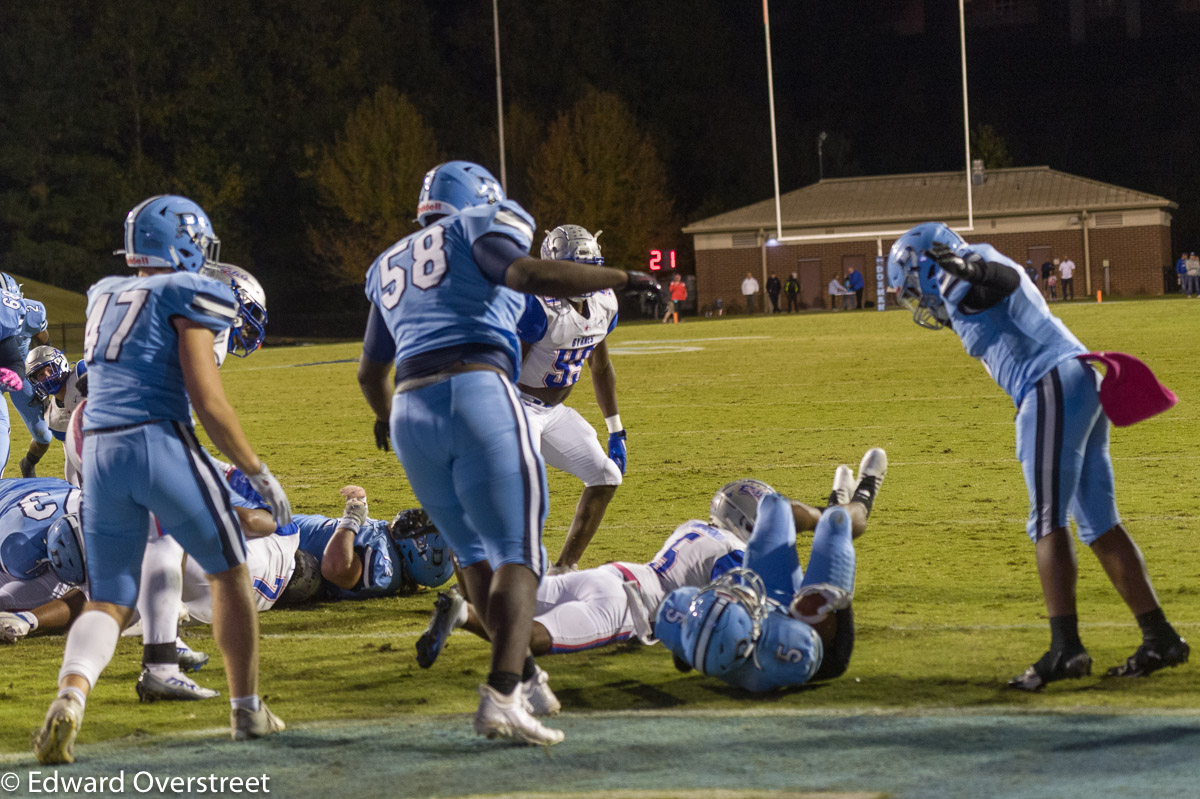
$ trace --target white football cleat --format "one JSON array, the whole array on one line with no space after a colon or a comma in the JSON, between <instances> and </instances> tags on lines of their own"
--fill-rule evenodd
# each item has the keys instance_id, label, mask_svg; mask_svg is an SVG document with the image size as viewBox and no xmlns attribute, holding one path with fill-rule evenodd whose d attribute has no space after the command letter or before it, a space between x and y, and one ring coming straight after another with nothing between
<instances>
[{"instance_id":1,"label":"white football cleat","mask_svg":"<svg viewBox=\"0 0 1200 799\"><path fill-rule=\"evenodd\" d=\"M452 632L466 623L468 616L467 603L456 587L452 587L446 591L440 592L435 600L435 607L427 627L416 643L418 665L422 668L430 668L436 660Z\"/></svg>"},{"instance_id":2,"label":"white football cleat","mask_svg":"<svg viewBox=\"0 0 1200 799\"><path fill-rule=\"evenodd\" d=\"M859 481L851 500L863 503L869 515L874 501L887 473L888 461L886 452L880 448L872 448L863 456L859 469Z\"/></svg>"},{"instance_id":3,"label":"white football cleat","mask_svg":"<svg viewBox=\"0 0 1200 799\"><path fill-rule=\"evenodd\" d=\"M856 487L856 481L853 472L848 465L841 464L836 469L828 505L844 505L849 503Z\"/></svg>"},{"instance_id":4,"label":"white football cleat","mask_svg":"<svg viewBox=\"0 0 1200 799\"><path fill-rule=\"evenodd\" d=\"M479 686L481 701L474 717L474 728L477 734L485 736L490 739L505 738L529 744L549 746L563 741L565 736L562 731L545 727L526 710L522 691L515 691L507 696L484 684Z\"/></svg>"},{"instance_id":5,"label":"white football cleat","mask_svg":"<svg viewBox=\"0 0 1200 799\"><path fill-rule=\"evenodd\" d=\"M38 762L44 765L69 764L74 762L73 744L83 719L83 707L73 695L60 696L51 703L42 726L34 736L34 752Z\"/></svg>"},{"instance_id":6,"label":"white football cleat","mask_svg":"<svg viewBox=\"0 0 1200 799\"><path fill-rule=\"evenodd\" d=\"M261 738L285 730L286 726L283 721L273 714L264 702L260 702L259 711L253 711L231 707L231 735L234 741L240 741Z\"/></svg>"},{"instance_id":7,"label":"white football cleat","mask_svg":"<svg viewBox=\"0 0 1200 799\"><path fill-rule=\"evenodd\" d=\"M181 671L197 671L209 662L210 656L206 653L193 650L180 638L177 638L176 645L177 656L179 667Z\"/></svg>"},{"instance_id":8,"label":"white football cleat","mask_svg":"<svg viewBox=\"0 0 1200 799\"><path fill-rule=\"evenodd\" d=\"M0 612L0 643L15 643L25 637L32 629L36 629L36 617L32 624L26 620L26 616L33 617L27 612L14 613L10 612Z\"/></svg>"},{"instance_id":9,"label":"white football cleat","mask_svg":"<svg viewBox=\"0 0 1200 799\"><path fill-rule=\"evenodd\" d=\"M519 688L526 702L530 714L535 717L543 717L557 715L561 709L561 704L551 689L548 684L548 674L541 667L536 667L535 675L528 680L521 683Z\"/></svg>"},{"instance_id":10,"label":"white football cleat","mask_svg":"<svg viewBox=\"0 0 1200 799\"><path fill-rule=\"evenodd\" d=\"M166 677L159 676L145 667L137 680L136 690L141 702L151 702L159 700L193 701L219 697L219 692L199 685L178 670Z\"/></svg>"}]
</instances>

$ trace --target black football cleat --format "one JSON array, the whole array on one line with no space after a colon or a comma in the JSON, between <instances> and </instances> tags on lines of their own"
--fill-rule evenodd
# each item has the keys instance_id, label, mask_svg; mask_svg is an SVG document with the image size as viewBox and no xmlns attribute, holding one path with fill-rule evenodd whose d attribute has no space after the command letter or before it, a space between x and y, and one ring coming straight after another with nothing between
<instances>
[{"instance_id":1,"label":"black football cleat","mask_svg":"<svg viewBox=\"0 0 1200 799\"><path fill-rule=\"evenodd\" d=\"M1060 650L1050 650L1021 674L1009 680L1008 687L1033 692L1038 691L1048 683L1060 680L1080 678L1091 674L1092 660L1087 651L1082 649L1070 654Z\"/></svg>"},{"instance_id":2,"label":"black football cleat","mask_svg":"<svg viewBox=\"0 0 1200 799\"><path fill-rule=\"evenodd\" d=\"M1109 669L1105 675L1109 677L1143 677L1162 669L1186 663L1189 659L1190 647L1182 637L1178 637L1165 648L1158 642L1144 642L1124 664Z\"/></svg>"}]
</instances>

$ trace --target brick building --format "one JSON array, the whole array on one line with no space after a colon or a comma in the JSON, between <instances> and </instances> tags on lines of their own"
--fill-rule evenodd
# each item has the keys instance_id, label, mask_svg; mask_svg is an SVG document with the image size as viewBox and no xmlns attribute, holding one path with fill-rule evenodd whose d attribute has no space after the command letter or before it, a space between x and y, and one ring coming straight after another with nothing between
<instances>
[{"instance_id":1,"label":"brick building","mask_svg":"<svg viewBox=\"0 0 1200 799\"><path fill-rule=\"evenodd\" d=\"M902 231L924 221L943 221L958 229L967 227L967 176L961 171L823 180L780 196L783 235L827 237L799 242L775 243L776 212L773 198L696 222L682 229L693 238L696 257L697 303L702 310L720 296L728 308L741 308L740 282L751 271L763 286L770 272L785 280L792 271L799 275L805 308L828 307L827 284L854 265L866 278L865 300L872 301L876 296L876 255L885 255L897 234L855 237L856 232ZM974 230L961 233L969 241L988 242L1021 264L1028 258L1036 266L1049 259L1071 257L1076 263L1076 296L1093 295L1097 289L1119 296L1164 293L1164 268L1172 265L1170 226L1175 203L1157 196L1060 172L1044 166L983 171L978 165L972 178Z\"/></svg>"}]
</instances>

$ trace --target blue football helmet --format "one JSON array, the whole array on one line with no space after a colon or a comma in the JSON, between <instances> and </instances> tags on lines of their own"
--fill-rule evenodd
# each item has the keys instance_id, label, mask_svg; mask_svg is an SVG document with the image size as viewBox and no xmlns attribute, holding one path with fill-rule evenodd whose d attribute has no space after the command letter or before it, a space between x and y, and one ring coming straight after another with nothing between
<instances>
[{"instance_id":1,"label":"blue football helmet","mask_svg":"<svg viewBox=\"0 0 1200 799\"><path fill-rule=\"evenodd\" d=\"M727 572L697 594L691 601L683 626L681 640L694 668L709 676L722 676L753 656L768 609L765 588L760 577L750 569L736 568Z\"/></svg>"},{"instance_id":2,"label":"blue football helmet","mask_svg":"<svg viewBox=\"0 0 1200 799\"><path fill-rule=\"evenodd\" d=\"M425 176L417 205L417 221L423 227L432 223L436 217L452 215L473 206L495 204L507 199L498 180L482 166L468 161L449 161L434 167Z\"/></svg>"},{"instance_id":3,"label":"blue football helmet","mask_svg":"<svg viewBox=\"0 0 1200 799\"><path fill-rule=\"evenodd\" d=\"M13 295L18 298L22 298L23 294L21 287L13 276L7 273L0 272L0 290Z\"/></svg>"},{"instance_id":4,"label":"blue football helmet","mask_svg":"<svg viewBox=\"0 0 1200 799\"><path fill-rule=\"evenodd\" d=\"M934 330L940 329L948 324L949 320L939 288L936 264L927 254L934 243L941 243L958 252L967 243L944 223L927 222L916 226L904 234L893 243L888 258L888 284L895 289L898 304L912 312L914 320L918 325Z\"/></svg>"},{"instance_id":5,"label":"blue football helmet","mask_svg":"<svg viewBox=\"0 0 1200 799\"><path fill-rule=\"evenodd\" d=\"M85 554L86 550L79 520L77 514L66 514L51 525L47 533L47 552L51 569L60 582L75 585L83 584L86 580Z\"/></svg>"},{"instance_id":6,"label":"blue football helmet","mask_svg":"<svg viewBox=\"0 0 1200 799\"><path fill-rule=\"evenodd\" d=\"M71 366L65 355L55 347L48 345L40 345L29 351L25 361L25 374L32 387L34 397L39 400L43 400L58 393L70 375Z\"/></svg>"},{"instance_id":7,"label":"blue football helmet","mask_svg":"<svg viewBox=\"0 0 1200 799\"><path fill-rule=\"evenodd\" d=\"M265 339L265 327L268 318L266 304L265 292L258 280L246 270L232 264L216 263L209 266L208 273L217 279L230 285L239 304L238 315L234 321L228 342L228 351L239 357L246 357L260 347Z\"/></svg>"},{"instance_id":8,"label":"blue football helmet","mask_svg":"<svg viewBox=\"0 0 1200 799\"><path fill-rule=\"evenodd\" d=\"M399 540L397 546L403 560L403 567L408 576L419 585L434 588L440 586L453 576L453 563L448 544L432 525L433 532L417 537Z\"/></svg>"},{"instance_id":9,"label":"blue football helmet","mask_svg":"<svg viewBox=\"0 0 1200 799\"><path fill-rule=\"evenodd\" d=\"M0 540L0 573L6 573L19 580L32 580L47 570L48 564L44 548L22 533L14 532Z\"/></svg>"},{"instance_id":10,"label":"blue football helmet","mask_svg":"<svg viewBox=\"0 0 1200 799\"><path fill-rule=\"evenodd\" d=\"M716 492L710 504L710 521L711 525L734 535L744 542L748 541L754 527L759 503L764 496L775 492L773 488L761 481L754 479L741 479L727 484Z\"/></svg>"},{"instance_id":11,"label":"blue football helmet","mask_svg":"<svg viewBox=\"0 0 1200 799\"><path fill-rule=\"evenodd\" d=\"M184 197L173 195L158 195L145 200L130 211L125 220L125 249L113 253L126 255L126 263L130 268L151 267L164 267L179 271L196 272L219 261L219 240L214 233L210 219L199 205Z\"/></svg>"}]
</instances>

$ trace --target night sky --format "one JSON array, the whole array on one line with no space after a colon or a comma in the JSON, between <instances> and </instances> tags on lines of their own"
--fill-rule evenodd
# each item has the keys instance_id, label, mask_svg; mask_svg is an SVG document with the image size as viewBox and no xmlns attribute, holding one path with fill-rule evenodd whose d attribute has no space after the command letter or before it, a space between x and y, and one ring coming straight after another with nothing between
<instances>
[{"instance_id":1,"label":"night sky","mask_svg":"<svg viewBox=\"0 0 1200 799\"><path fill-rule=\"evenodd\" d=\"M124 212L149 193L186 193L208 208L224 240L224 257L256 271L272 296L289 298L298 284L329 273L312 232L353 228L368 250L405 220L380 229L331 204L313 183L320 154L334 144L356 107L386 84L406 96L431 132L439 155L477 160L498 173L491 1L426 0L226 0L187 5L129 0L115 8L58 0L0 6L0 268L80 290L113 268ZM550 125L592 90L617 95L655 149L666 178L662 243L681 248L683 268L691 266L690 246L677 229L691 221L772 196L772 184L762 7L760 0L589 0L500 0L510 196L532 208L539 203L531 173ZM1200 13L1173 14L1184 2L1141 3L1141 31L1131 39L1123 6L1088 0L1087 36L1073 42L1066 2L1028 2L1037 24L967 29L972 130L991 125L1015 166L1041 165L1159 195L1178 203L1174 248L1200 248ZM944 0L774 0L771 10L781 187L785 192L818 179L816 136L825 130L824 177L960 169L963 161L957 3ZM617 213L605 212L606 237L633 226ZM636 180L614 187L633 209ZM381 213L401 213L380 202Z\"/></svg>"}]
</instances>

